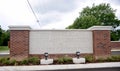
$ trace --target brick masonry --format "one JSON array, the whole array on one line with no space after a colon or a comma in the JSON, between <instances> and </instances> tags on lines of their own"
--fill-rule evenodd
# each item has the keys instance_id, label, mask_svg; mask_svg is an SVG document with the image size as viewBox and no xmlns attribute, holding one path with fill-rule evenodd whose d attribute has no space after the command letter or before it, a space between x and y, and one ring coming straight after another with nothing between
<instances>
[{"instance_id":1,"label":"brick masonry","mask_svg":"<svg viewBox=\"0 0 120 71\"><path fill-rule=\"evenodd\" d=\"M120 49L120 42L116 42L112 41L111 44L111 49Z\"/></svg>"},{"instance_id":2,"label":"brick masonry","mask_svg":"<svg viewBox=\"0 0 120 71\"><path fill-rule=\"evenodd\" d=\"M27 30L11 30L10 33L10 56L12 59L21 60L28 57L29 51L29 31Z\"/></svg>"},{"instance_id":3,"label":"brick masonry","mask_svg":"<svg viewBox=\"0 0 120 71\"><path fill-rule=\"evenodd\" d=\"M94 30L93 33L93 52L96 59L100 57L105 57L110 56L111 52L110 39L110 31L106 30Z\"/></svg>"}]
</instances>

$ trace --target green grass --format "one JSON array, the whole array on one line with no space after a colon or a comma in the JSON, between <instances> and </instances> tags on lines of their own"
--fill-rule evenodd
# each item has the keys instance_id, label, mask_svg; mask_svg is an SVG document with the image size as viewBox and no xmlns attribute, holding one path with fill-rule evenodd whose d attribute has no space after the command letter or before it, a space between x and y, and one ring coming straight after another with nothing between
<instances>
[{"instance_id":1,"label":"green grass","mask_svg":"<svg viewBox=\"0 0 120 71\"><path fill-rule=\"evenodd\" d=\"M9 50L8 46L0 46L0 51L4 51Z\"/></svg>"}]
</instances>

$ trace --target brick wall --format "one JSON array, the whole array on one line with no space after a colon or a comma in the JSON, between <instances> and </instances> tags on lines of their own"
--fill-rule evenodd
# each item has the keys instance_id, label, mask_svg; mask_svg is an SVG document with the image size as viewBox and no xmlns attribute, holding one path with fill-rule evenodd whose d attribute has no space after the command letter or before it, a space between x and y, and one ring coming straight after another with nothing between
<instances>
[{"instance_id":1,"label":"brick wall","mask_svg":"<svg viewBox=\"0 0 120 71\"><path fill-rule=\"evenodd\" d=\"M40 58L44 58L44 55L42 54L29 54L29 48L30 44L29 46L30 40L29 42L30 38L29 36L30 32L30 28L28 26L26 27L18 27L20 26L16 27L12 26L11 28L10 26L10 43L9 41L10 45L10 56L12 59L21 60L25 58L28 58L30 56L39 56ZM111 49L120 49L120 42L111 42L110 39L110 31L111 27L107 26L109 27L104 26L106 27L94 27L90 29L87 29L92 31L93 41L93 53L89 54L83 53L85 54L81 54L81 56L90 55L94 55L95 58L103 57L107 57L111 55ZM62 53L64 54L50 54L50 58L54 58L66 56L75 57L75 56L74 52L73 54ZM87 39L88 42L91 42L89 41L91 40ZM48 41L47 45L49 43Z\"/></svg>"},{"instance_id":2,"label":"brick wall","mask_svg":"<svg viewBox=\"0 0 120 71\"><path fill-rule=\"evenodd\" d=\"M120 42L116 41L112 41L111 44L111 48L114 49L120 49Z\"/></svg>"},{"instance_id":3,"label":"brick wall","mask_svg":"<svg viewBox=\"0 0 120 71\"><path fill-rule=\"evenodd\" d=\"M93 33L93 52L96 59L102 57L106 57L110 55L111 53L110 39L110 31L108 30L94 30Z\"/></svg>"},{"instance_id":4,"label":"brick wall","mask_svg":"<svg viewBox=\"0 0 120 71\"><path fill-rule=\"evenodd\" d=\"M29 31L27 30L11 30L10 33L10 56L12 59L21 60L28 57L29 51Z\"/></svg>"}]
</instances>

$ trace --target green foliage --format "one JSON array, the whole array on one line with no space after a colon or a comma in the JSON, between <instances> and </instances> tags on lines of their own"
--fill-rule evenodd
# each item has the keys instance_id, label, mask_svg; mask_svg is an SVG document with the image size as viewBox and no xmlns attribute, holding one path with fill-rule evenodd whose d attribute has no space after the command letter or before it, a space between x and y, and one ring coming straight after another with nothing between
<instances>
[{"instance_id":1,"label":"green foliage","mask_svg":"<svg viewBox=\"0 0 120 71\"><path fill-rule=\"evenodd\" d=\"M113 40L119 40L120 38L120 30L115 30L117 31L112 31L111 34L111 40L115 41Z\"/></svg>"},{"instance_id":2,"label":"green foliage","mask_svg":"<svg viewBox=\"0 0 120 71\"><path fill-rule=\"evenodd\" d=\"M19 62L20 65L38 65L40 63L40 59L37 57L32 57L25 59Z\"/></svg>"},{"instance_id":3,"label":"green foliage","mask_svg":"<svg viewBox=\"0 0 120 71\"><path fill-rule=\"evenodd\" d=\"M1 58L0 61L1 65L8 65L9 63L9 58Z\"/></svg>"},{"instance_id":4,"label":"green foliage","mask_svg":"<svg viewBox=\"0 0 120 71\"><path fill-rule=\"evenodd\" d=\"M28 65L29 64L28 59L24 59L23 61L20 61L20 65Z\"/></svg>"},{"instance_id":5,"label":"green foliage","mask_svg":"<svg viewBox=\"0 0 120 71\"><path fill-rule=\"evenodd\" d=\"M100 58L95 61L97 62L105 62L107 60L103 58Z\"/></svg>"},{"instance_id":6,"label":"green foliage","mask_svg":"<svg viewBox=\"0 0 120 71\"><path fill-rule=\"evenodd\" d=\"M107 4L103 3L95 6L93 3L93 6L91 8L89 7L84 8L82 12L80 14L82 18L82 16L93 15L95 18L96 16L96 20L97 18L101 24L100 25L106 26L104 25L109 25L114 27L115 26L116 28L116 25L119 26L116 24L115 23L116 19L117 21L115 14L115 10L112 9L110 5L111 4Z\"/></svg>"},{"instance_id":7,"label":"green foliage","mask_svg":"<svg viewBox=\"0 0 120 71\"><path fill-rule=\"evenodd\" d=\"M89 55L87 55L86 57L85 55L86 62L91 62L89 63L94 62L94 60L93 56Z\"/></svg>"},{"instance_id":8,"label":"green foliage","mask_svg":"<svg viewBox=\"0 0 120 71\"><path fill-rule=\"evenodd\" d=\"M6 57L2 57L4 58L0 58L0 65L15 65L16 61L17 60L10 60L10 58Z\"/></svg>"},{"instance_id":9,"label":"green foliage","mask_svg":"<svg viewBox=\"0 0 120 71\"><path fill-rule=\"evenodd\" d=\"M32 57L28 58L29 65L30 64L36 65L40 63L40 59L37 57Z\"/></svg>"},{"instance_id":10,"label":"green foliage","mask_svg":"<svg viewBox=\"0 0 120 71\"><path fill-rule=\"evenodd\" d=\"M36 65L40 64L40 62L39 58L35 57L31 57L23 60L22 61L18 61L11 59L7 57L3 57L1 58L0 59L0 66L9 65Z\"/></svg>"},{"instance_id":11,"label":"green foliage","mask_svg":"<svg viewBox=\"0 0 120 71\"><path fill-rule=\"evenodd\" d=\"M115 56L111 56L107 58L102 58L102 57L97 59L97 60L94 61L93 56L85 56L86 62L90 62L88 63L95 62L119 62L120 60L120 55L113 55Z\"/></svg>"},{"instance_id":12,"label":"green foliage","mask_svg":"<svg viewBox=\"0 0 120 71\"><path fill-rule=\"evenodd\" d=\"M8 46L0 46L0 51L2 51L9 50Z\"/></svg>"},{"instance_id":13,"label":"green foliage","mask_svg":"<svg viewBox=\"0 0 120 71\"><path fill-rule=\"evenodd\" d=\"M103 58L100 58L95 61L98 62L119 62L120 60L120 55L115 55L111 56L106 58L107 59Z\"/></svg>"},{"instance_id":14,"label":"green foliage","mask_svg":"<svg viewBox=\"0 0 120 71\"><path fill-rule=\"evenodd\" d=\"M106 60L106 61L111 62L113 62L120 61L120 55L113 55L115 56L108 57Z\"/></svg>"},{"instance_id":15,"label":"green foliage","mask_svg":"<svg viewBox=\"0 0 120 71\"><path fill-rule=\"evenodd\" d=\"M59 64L69 64L73 63L72 58L68 57L64 57L60 58L56 59L58 60L54 60L54 63Z\"/></svg>"},{"instance_id":16,"label":"green foliage","mask_svg":"<svg viewBox=\"0 0 120 71\"><path fill-rule=\"evenodd\" d=\"M90 27L94 25L100 25L99 21L93 16L91 15L87 15L89 16L84 16L80 18L77 18L74 22L74 24L69 26L69 27L66 28L70 29L85 29Z\"/></svg>"},{"instance_id":17,"label":"green foliage","mask_svg":"<svg viewBox=\"0 0 120 71\"><path fill-rule=\"evenodd\" d=\"M60 58L56 60L56 63L59 64L64 64L64 62L63 58Z\"/></svg>"},{"instance_id":18,"label":"green foliage","mask_svg":"<svg viewBox=\"0 0 120 71\"><path fill-rule=\"evenodd\" d=\"M103 4L96 5L92 4L94 5L91 7L89 7L83 8L82 12L80 12L80 16L77 18L76 19L73 24L67 27L67 29L86 29L92 26L100 25L101 26L113 26L115 28L120 25L120 20L116 17L115 12L117 11L113 9L110 5L111 4L101 3ZM120 36L120 32L119 34L117 30L116 32L112 32L111 34L111 38L112 40L116 40L120 39L120 37L118 37L118 33Z\"/></svg>"},{"instance_id":19,"label":"green foliage","mask_svg":"<svg viewBox=\"0 0 120 71\"><path fill-rule=\"evenodd\" d=\"M10 39L10 34L8 30L6 31L1 28L1 25L0 28L0 46L7 46L8 45L9 37Z\"/></svg>"},{"instance_id":20,"label":"green foliage","mask_svg":"<svg viewBox=\"0 0 120 71\"><path fill-rule=\"evenodd\" d=\"M15 60L10 60L10 64L9 62L10 65L15 65L17 61Z\"/></svg>"}]
</instances>

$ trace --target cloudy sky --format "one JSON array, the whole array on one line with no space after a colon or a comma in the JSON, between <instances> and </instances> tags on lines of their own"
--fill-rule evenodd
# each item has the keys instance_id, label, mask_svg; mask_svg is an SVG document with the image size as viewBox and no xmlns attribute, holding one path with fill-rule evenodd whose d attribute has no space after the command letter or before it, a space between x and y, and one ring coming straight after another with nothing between
<instances>
[{"instance_id":1,"label":"cloudy sky","mask_svg":"<svg viewBox=\"0 0 120 71\"><path fill-rule=\"evenodd\" d=\"M92 6L92 5L94 2L96 6L97 5L101 3L111 3L109 4L113 7L111 8L117 9L116 14L116 15L120 20L120 0L29 0L30 3L36 15L39 20L39 24L37 23L35 18L27 2L27 0L0 0L0 25L1 25L3 29L8 29L8 26L11 25L28 25L34 29L65 29L65 27L66 27L74 22L75 19L79 16L79 12L81 12L84 7L88 6Z\"/></svg>"}]
</instances>

